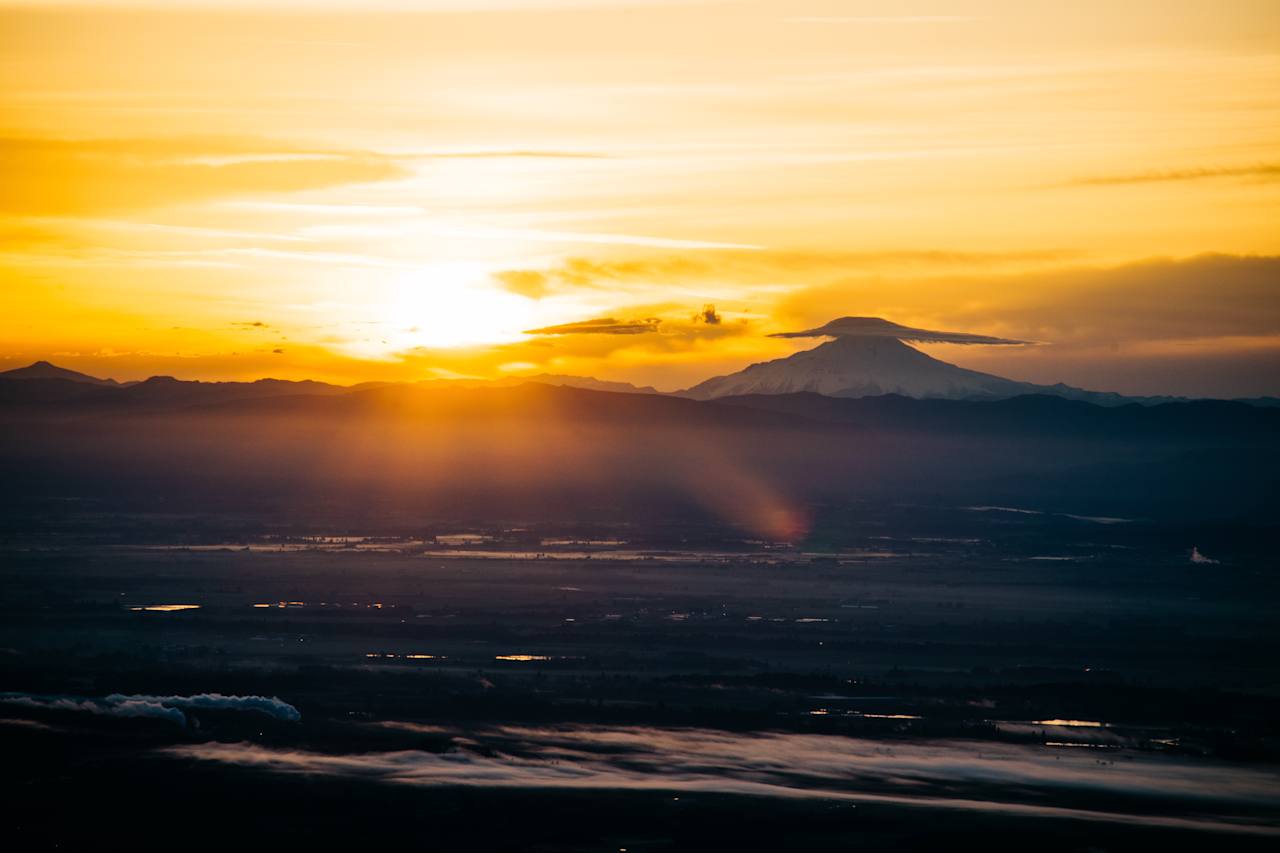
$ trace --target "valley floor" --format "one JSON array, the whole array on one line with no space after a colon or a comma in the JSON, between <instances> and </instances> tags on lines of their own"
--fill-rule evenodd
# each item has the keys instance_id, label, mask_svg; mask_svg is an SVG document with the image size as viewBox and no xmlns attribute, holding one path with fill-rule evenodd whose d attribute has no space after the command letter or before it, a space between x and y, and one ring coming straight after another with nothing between
<instances>
[{"instance_id":1,"label":"valley floor","mask_svg":"<svg viewBox=\"0 0 1280 853\"><path fill-rule=\"evenodd\" d=\"M799 548L710 537L665 547L636 542L633 528L508 541L500 529L443 535L267 536L200 542L157 534L141 542L85 533L6 542L0 557L0 732L10 777L8 833L20 849L75 849L106 833L134 847L317 846L405 841L436 849L584 850L934 848L942 844L1007 849L1270 846L1280 832L1280 681L1275 664L1280 635L1269 616L1278 580L1247 547L1216 564L1192 563L1173 530L1140 530L1112 519L1055 519L986 508L954 510L949 521L875 523L876 535ZM129 819L146 802L145 824Z\"/></svg>"}]
</instances>

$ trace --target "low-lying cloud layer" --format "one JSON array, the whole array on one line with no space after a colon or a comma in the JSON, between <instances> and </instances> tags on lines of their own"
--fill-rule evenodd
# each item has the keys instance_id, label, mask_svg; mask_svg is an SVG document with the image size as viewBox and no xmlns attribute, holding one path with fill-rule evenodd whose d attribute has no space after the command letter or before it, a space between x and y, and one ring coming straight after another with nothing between
<instances>
[{"instance_id":1,"label":"low-lying cloud layer","mask_svg":"<svg viewBox=\"0 0 1280 853\"><path fill-rule=\"evenodd\" d=\"M104 716L127 717L143 717L164 719L185 727L188 719L183 710L214 710L259 712L283 721L298 721L302 715L295 707L275 697L226 695L215 693L206 693L189 696L169 695L134 695L112 694L102 698L11 693L0 693L0 704L4 704L41 710L85 712Z\"/></svg>"},{"instance_id":2,"label":"low-lying cloud layer","mask_svg":"<svg viewBox=\"0 0 1280 853\"><path fill-rule=\"evenodd\" d=\"M390 784L524 788L664 790L798 798L821 798L979 810L1025 815L1280 834L1274 816L1280 804L1280 777L1273 770L1229 768L1208 762L1128 755L1112 762L1093 750L1063 751L1035 747L944 742L890 743L835 736L774 733L748 735L710 730L636 727L500 727L474 732L388 721L379 725L391 731L452 738L454 749L441 753L407 750L341 755L269 748L251 744L207 743L166 748L171 756L216 762L284 774L314 774ZM1075 808L1044 805L1068 795Z\"/></svg>"}]
</instances>

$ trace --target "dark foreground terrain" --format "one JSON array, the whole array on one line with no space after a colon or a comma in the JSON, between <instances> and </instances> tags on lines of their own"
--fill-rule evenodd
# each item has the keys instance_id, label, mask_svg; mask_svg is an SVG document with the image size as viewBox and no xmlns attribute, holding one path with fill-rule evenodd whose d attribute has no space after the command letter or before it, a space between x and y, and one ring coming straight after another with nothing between
<instances>
[{"instance_id":1,"label":"dark foreground terrain","mask_svg":"<svg viewBox=\"0 0 1280 853\"><path fill-rule=\"evenodd\" d=\"M5 834L8 849L313 848L407 845L432 850L1051 849L1272 849L1280 832L1280 705L1272 530L1254 525L1192 525L1033 513L1019 508L853 505L814 508L806 539L786 546L714 526L506 526L435 522L413 531L268 527L241 519L35 510L39 518L14 516L0 556L0 734L7 775Z\"/></svg>"},{"instance_id":2,"label":"dark foreground terrain","mask_svg":"<svg viewBox=\"0 0 1280 853\"><path fill-rule=\"evenodd\" d=\"M491 390L405 386L341 389L307 383L190 383L160 378L113 388L58 379L0 380L0 736L6 768L5 849L366 849L399 845L438 850L1273 849L1280 831L1280 638L1275 619L1279 410L1210 401L1105 407L1044 396L985 402L783 395L708 401L530 385Z\"/></svg>"}]
</instances>

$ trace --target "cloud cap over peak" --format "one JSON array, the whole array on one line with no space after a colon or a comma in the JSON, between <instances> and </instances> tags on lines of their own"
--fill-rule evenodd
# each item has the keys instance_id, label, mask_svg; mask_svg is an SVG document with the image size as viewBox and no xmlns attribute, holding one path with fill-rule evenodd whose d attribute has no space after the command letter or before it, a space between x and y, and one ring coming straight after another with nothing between
<instances>
[{"instance_id":1,"label":"cloud cap over peak","mask_svg":"<svg viewBox=\"0 0 1280 853\"><path fill-rule=\"evenodd\" d=\"M780 338L819 337L883 337L908 341L984 345L1018 345L1032 343L1027 341L959 332L937 331L908 327L878 317L843 317L831 321L820 327L802 331L776 333L769 336Z\"/></svg>"}]
</instances>

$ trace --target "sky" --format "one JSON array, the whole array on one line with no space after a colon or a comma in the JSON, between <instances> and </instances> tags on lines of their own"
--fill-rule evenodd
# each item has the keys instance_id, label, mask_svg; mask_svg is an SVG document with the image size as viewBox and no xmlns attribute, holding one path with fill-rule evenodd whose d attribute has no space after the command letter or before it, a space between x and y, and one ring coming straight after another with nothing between
<instances>
[{"instance_id":1,"label":"sky","mask_svg":"<svg viewBox=\"0 0 1280 853\"><path fill-rule=\"evenodd\" d=\"M192 379L310 378L341 382L570 373L672 389L815 345L813 340L767 337L849 315L1036 342L1016 347L921 346L946 361L1019 379L1133 393L1238 396L1280 394L1280 6L1272 0L865 2L861 0L752 0L713 2L594 0L258 0L74 3L0 2L0 369L42 360L124 380L164 373Z\"/></svg>"}]
</instances>

